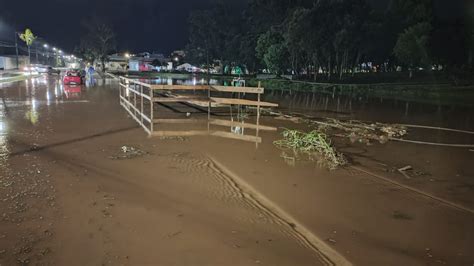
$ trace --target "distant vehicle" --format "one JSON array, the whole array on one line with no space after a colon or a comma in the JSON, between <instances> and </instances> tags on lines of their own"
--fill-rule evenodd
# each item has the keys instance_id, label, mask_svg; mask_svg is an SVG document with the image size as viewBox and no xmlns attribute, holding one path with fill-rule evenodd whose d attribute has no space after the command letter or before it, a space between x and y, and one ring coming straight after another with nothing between
<instances>
[{"instance_id":1,"label":"distant vehicle","mask_svg":"<svg viewBox=\"0 0 474 266\"><path fill-rule=\"evenodd\" d=\"M45 73L50 74L55 74L59 75L60 74L60 70L52 68L51 66L47 66L47 72Z\"/></svg>"},{"instance_id":2,"label":"distant vehicle","mask_svg":"<svg viewBox=\"0 0 474 266\"><path fill-rule=\"evenodd\" d=\"M45 73L46 74L58 74L61 72L58 70L54 69L50 66L38 64L32 64L24 67L23 70L26 72Z\"/></svg>"},{"instance_id":3,"label":"distant vehicle","mask_svg":"<svg viewBox=\"0 0 474 266\"><path fill-rule=\"evenodd\" d=\"M79 85L83 83L83 80L79 72L77 71L73 71L69 70L69 72L68 70L63 78L63 84L68 85Z\"/></svg>"}]
</instances>

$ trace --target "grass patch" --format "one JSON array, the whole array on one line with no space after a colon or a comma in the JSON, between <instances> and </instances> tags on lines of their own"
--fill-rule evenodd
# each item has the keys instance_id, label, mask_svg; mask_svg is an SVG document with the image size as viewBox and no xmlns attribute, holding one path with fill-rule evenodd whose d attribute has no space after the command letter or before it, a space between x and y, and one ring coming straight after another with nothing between
<instances>
[{"instance_id":1,"label":"grass patch","mask_svg":"<svg viewBox=\"0 0 474 266\"><path fill-rule=\"evenodd\" d=\"M274 142L275 145L282 148L292 149L296 152L302 152L307 154L316 156L318 163L326 166L330 169L336 169L337 167L345 165L347 162L342 154L336 151L336 149L332 146L331 141L324 133L314 130L307 133L296 130L285 129L282 134L284 138Z\"/></svg>"}]
</instances>

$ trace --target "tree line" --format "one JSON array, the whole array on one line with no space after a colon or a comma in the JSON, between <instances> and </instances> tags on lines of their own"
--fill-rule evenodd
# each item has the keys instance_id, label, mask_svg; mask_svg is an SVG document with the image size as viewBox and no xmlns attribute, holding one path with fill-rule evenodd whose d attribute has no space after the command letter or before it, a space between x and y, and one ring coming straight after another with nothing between
<instances>
[{"instance_id":1,"label":"tree line","mask_svg":"<svg viewBox=\"0 0 474 266\"><path fill-rule=\"evenodd\" d=\"M293 74L299 76L304 75L313 79L340 79L361 71L389 72L401 67L411 73L414 69L435 69L472 71L474 55L474 22L472 13L461 17L448 20L437 17L434 13L434 0L393 0L383 9L376 9L365 0L251 0L244 6L223 0L215 2L211 8L193 11L189 18L189 42L186 48L188 60L198 64L211 64L217 60L225 65L244 65L251 73L263 69L276 74Z\"/></svg>"}]
</instances>

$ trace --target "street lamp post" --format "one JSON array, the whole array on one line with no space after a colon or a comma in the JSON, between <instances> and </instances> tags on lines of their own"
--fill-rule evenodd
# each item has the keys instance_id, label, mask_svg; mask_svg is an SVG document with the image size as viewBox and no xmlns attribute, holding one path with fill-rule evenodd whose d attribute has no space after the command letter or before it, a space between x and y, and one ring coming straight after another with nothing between
<instances>
[{"instance_id":1,"label":"street lamp post","mask_svg":"<svg viewBox=\"0 0 474 266\"><path fill-rule=\"evenodd\" d=\"M49 48L48 44L44 43L46 44L43 44L43 46L46 52L46 61L49 66L50 63L49 56L49 52L48 48Z\"/></svg>"},{"instance_id":2,"label":"street lamp post","mask_svg":"<svg viewBox=\"0 0 474 266\"><path fill-rule=\"evenodd\" d=\"M15 42L16 58L16 68L19 69L19 56L18 45L17 38L18 32L14 31L15 37Z\"/></svg>"}]
</instances>

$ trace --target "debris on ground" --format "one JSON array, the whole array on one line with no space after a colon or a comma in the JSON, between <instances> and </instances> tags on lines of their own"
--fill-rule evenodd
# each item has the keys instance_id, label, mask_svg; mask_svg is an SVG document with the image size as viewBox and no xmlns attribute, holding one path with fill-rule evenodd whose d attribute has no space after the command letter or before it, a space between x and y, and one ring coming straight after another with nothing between
<instances>
[{"instance_id":1,"label":"debris on ground","mask_svg":"<svg viewBox=\"0 0 474 266\"><path fill-rule=\"evenodd\" d=\"M170 234L166 235L170 238L177 236L183 232L181 231L177 231L177 232Z\"/></svg>"},{"instance_id":2,"label":"debris on ground","mask_svg":"<svg viewBox=\"0 0 474 266\"><path fill-rule=\"evenodd\" d=\"M290 121L296 123L305 123L317 126L317 130L333 136L347 138L353 143L357 142L371 145L374 140L382 144L386 143L392 138L399 138L407 134L407 129L404 125L380 123L378 122L373 123L356 120L340 120L332 118L318 118L301 115L286 114L264 109L263 112L273 116L277 120Z\"/></svg>"},{"instance_id":3,"label":"debris on ground","mask_svg":"<svg viewBox=\"0 0 474 266\"><path fill-rule=\"evenodd\" d=\"M164 140L179 141L188 141L188 138L180 136L162 136L161 135L160 140Z\"/></svg>"},{"instance_id":4,"label":"debris on ground","mask_svg":"<svg viewBox=\"0 0 474 266\"><path fill-rule=\"evenodd\" d=\"M408 214L404 213L405 212L397 211L397 210L392 213L392 217L395 219L402 220L413 220L413 217Z\"/></svg>"},{"instance_id":5,"label":"debris on ground","mask_svg":"<svg viewBox=\"0 0 474 266\"><path fill-rule=\"evenodd\" d=\"M410 165L402 166L404 167L394 166L390 166L390 167L385 165L384 169L386 172L393 173L398 173L403 175L406 179L410 179L414 177L418 177L431 176L431 174L430 173L414 167Z\"/></svg>"},{"instance_id":6,"label":"debris on ground","mask_svg":"<svg viewBox=\"0 0 474 266\"><path fill-rule=\"evenodd\" d=\"M407 166L397 169L397 171L403 175L404 176L406 177L404 178L410 179L410 176L405 172L409 170L413 170L412 166L408 165Z\"/></svg>"},{"instance_id":7,"label":"debris on ground","mask_svg":"<svg viewBox=\"0 0 474 266\"><path fill-rule=\"evenodd\" d=\"M297 156L298 151L309 155L311 159L316 158L319 164L326 166L330 169L334 169L345 164L347 162L342 154L336 151L336 149L332 146L331 141L324 133L314 130L307 133L296 130L285 129L283 133L283 139L274 142L275 145L281 148L292 149Z\"/></svg>"},{"instance_id":8,"label":"debris on ground","mask_svg":"<svg viewBox=\"0 0 474 266\"><path fill-rule=\"evenodd\" d=\"M332 131L335 136L348 138L353 143L358 142L370 145L372 141L376 141L382 144L386 143L392 138L398 138L407 134L407 130L405 126L395 124L375 123L368 123L356 120L343 121L326 117L325 121L307 120L308 123L317 125L319 130L324 130L327 132Z\"/></svg>"},{"instance_id":9,"label":"debris on ground","mask_svg":"<svg viewBox=\"0 0 474 266\"><path fill-rule=\"evenodd\" d=\"M297 157L293 156L288 155L285 151L282 151L281 155L280 153L280 157L284 159L285 163L289 165L290 166L295 166L296 164L296 158Z\"/></svg>"},{"instance_id":10,"label":"debris on ground","mask_svg":"<svg viewBox=\"0 0 474 266\"><path fill-rule=\"evenodd\" d=\"M291 116L289 115L278 115L280 116L276 116L275 119L277 120L290 121L295 123L299 123L301 120L300 118Z\"/></svg>"},{"instance_id":11,"label":"debris on ground","mask_svg":"<svg viewBox=\"0 0 474 266\"><path fill-rule=\"evenodd\" d=\"M121 149L121 153L120 151L117 155L109 157L110 159L117 160L126 159L130 159L143 156L147 154L149 154L148 153L137 148L129 146L122 146Z\"/></svg>"}]
</instances>

